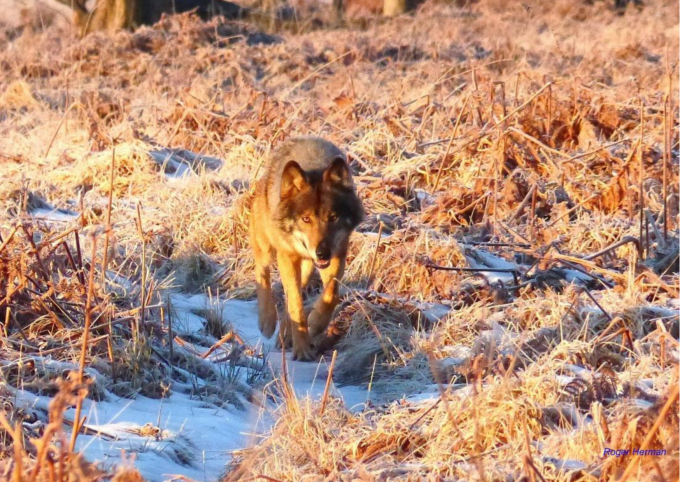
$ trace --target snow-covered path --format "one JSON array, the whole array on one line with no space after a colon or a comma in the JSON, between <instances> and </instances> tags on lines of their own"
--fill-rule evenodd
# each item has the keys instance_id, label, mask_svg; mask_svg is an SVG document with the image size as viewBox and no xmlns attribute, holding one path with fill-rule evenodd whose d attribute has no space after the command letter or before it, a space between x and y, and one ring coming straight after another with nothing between
<instances>
[{"instance_id":1,"label":"snow-covered path","mask_svg":"<svg viewBox=\"0 0 680 482\"><path fill-rule=\"evenodd\" d=\"M232 451L246 447L255 440L252 435L266 431L274 421L270 409L264 409L244 400L245 410L232 407L219 408L189 396L190 385L174 382L170 396L163 400L139 396L133 400L118 397L108 392L106 401L98 402L87 400L82 410L87 417L86 426L105 435L79 435L77 448L84 453L88 460L99 461L105 466L115 465L134 454L134 464L146 479L152 482L171 480L178 475L198 481L216 481L223 472ZM274 341L262 339L257 326L256 303L249 301L230 300L223 303L221 313L224 320L233 324L235 330L248 346L264 346L271 371L278 375L281 364L281 352L274 348ZM328 370L329 359L322 359L317 363L293 362L287 353L288 375L298 396L319 397L323 392ZM171 298L175 318L174 328L178 334L200 330L204 321L196 313L207 306L208 299L203 295L186 296L177 294ZM348 407L358 407L366 401L367 391L357 387L344 387L339 391L333 386L331 394L342 397ZM19 397L28 404L45 409L50 399L19 391ZM163 430L161 437L152 432L157 425ZM66 413L67 419L74 419L74 409ZM47 364L58 363L48 360L42 360Z\"/></svg>"}]
</instances>

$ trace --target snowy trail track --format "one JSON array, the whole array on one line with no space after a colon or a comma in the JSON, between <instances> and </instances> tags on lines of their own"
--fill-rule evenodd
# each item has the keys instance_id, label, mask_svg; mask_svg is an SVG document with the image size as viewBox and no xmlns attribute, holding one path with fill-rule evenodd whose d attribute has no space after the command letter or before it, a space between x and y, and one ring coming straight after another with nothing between
<instances>
[{"instance_id":1,"label":"snowy trail track","mask_svg":"<svg viewBox=\"0 0 680 482\"><path fill-rule=\"evenodd\" d=\"M141 396L134 399L122 398L108 392L106 401L95 402L89 399L84 402L83 414L87 416L85 427L100 434L80 434L77 447L88 460L100 462L104 466L118 465L134 455L134 465L148 481L155 482L172 480L178 476L208 482L217 480L223 473L232 451L247 447L255 439L251 436L265 431L273 424L272 404L265 409L243 399L245 410L228 405L222 409L189 395L190 383L173 382L169 398L153 399ZM249 347L263 346L268 355L268 369L278 376L281 365L281 351L274 349L274 339L267 340L262 337L257 326L257 307L254 301L230 300L222 303L221 313L223 320L232 324L236 332ZM286 353L288 375L298 396L320 397L323 392L328 370L329 359L322 359L316 363L291 361L291 353ZM196 332L203 327L204 319L195 314L208 305L208 298L204 295L191 296L176 294L171 296L177 334ZM358 387L343 387L340 391L333 386L331 395L342 396L348 407L356 407L366 401L367 391ZM50 399L22 391L17 396L25 403L46 411ZM71 409L66 412L66 419L73 420L75 410ZM58 363L43 358L44 364Z\"/></svg>"}]
</instances>

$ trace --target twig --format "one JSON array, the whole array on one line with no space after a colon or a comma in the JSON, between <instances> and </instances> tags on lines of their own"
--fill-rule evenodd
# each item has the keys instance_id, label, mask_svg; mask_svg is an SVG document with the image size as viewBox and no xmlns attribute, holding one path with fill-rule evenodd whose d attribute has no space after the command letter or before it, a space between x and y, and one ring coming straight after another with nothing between
<instances>
[{"instance_id":1,"label":"twig","mask_svg":"<svg viewBox=\"0 0 680 482\"><path fill-rule=\"evenodd\" d=\"M117 312L118 316L129 316L137 314L141 312L142 311L141 307L137 307L139 308L134 308L129 310ZM146 304L145 310L149 310L162 307L164 303L157 303L159 304L147 305Z\"/></svg>"},{"instance_id":2,"label":"twig","mask_svg":"<svg viewBox=\"0 0 680 482\"><path fill-rule=\"evenodd\" d=\"M21 289L23 288L23 284L18 284L10 291L8 291L8 292L2 300L0 300L0 307L1 307L11 299L13 295Z\"/></svg>"},{"instance_id":3,"label":"twig","mask_svg":"<svg viewBox=\"0 0 680 482\"><path fill-rule=\"evenodd\" d=\"M586 288L585 287L581 289L587 294L587 295L595 304L608 319L611 323L614 320L611 316L594 297L590 291Z\"/></svg>"},{"instance_id":4,"label":"twig","mask_svg":"<svg viewBox=\"0 0 680 482\"><path fill-rule=\"evenodd\" d=\"M549 223L546 227L547 228L551 227L563 218L569 215L577 209L581 207L596 197L602 195L599 193L595 193L590 196L555 219Z\"/></svg>"},{"instance_id":5,"label":"twig","mask_svg":"<svg viewBox=\"0 0 680 482\"><path fill-rule=\"evenodd\" d=\"M234 340L243 345L244 343L242 339L234 331L230 331L214 344L206 351L200 357L204 359L206 358L222 345L227 342Z\"/></svg>"},{"instance_id":6,"label":"twig","mask_svg":"<svg viewBox=\"0 0 680 482\"><path fill-rule=\"evenodd\" d=\"M66 328L65 324L60 320L52 310L50 310L43 300L40 293L33 290L28 289L27 287L27 291L32 292L37 295L35 299L36 299L41 306L46 310L56 325L61 329Z\"/></svg>"},{"instance_id":7,"label":"twig","mask_svg":"<svg viewBox=\"0 0 680 482\"><path fill-rule=\"evenodd\" d=\"M9 328L11 313L11 308L6 306L5 311L5 318L3 328L4 333L4 337L7 338L9 337Z\"/></svg>"},{"instance_id":8,"label":"twig","mask_svg":"<svg viewBox=\"0 0 680 482\"><path fill-rule=\"evenodd\" d=\"M380 221L379 226L378 237L373 255L371 261L367 281L366 285L366 289L370 289L373 282L374 269L376 260L377 259L378 251L380 245L383 229L383 223Z\"/></svg>"},{"instance_id":9,"label":"twig","mask_svg":"<svg viewBox=\"0 0 680 482\"><path fill-rule=\"evenodd\" d=\"M444 155L442 158L437 174L433 188L431 193L433 193L437 190L444 164L449 154L450 149L455 138L462 118L463 113L464 113L471 95L469 92L465 100L460 112L457 118L451 138L450 138Z\"/></svg>"},{"instance_id":10,"label":"twig","mask_svg":"<svg viewBox=\"0 0 680 482\"><path fill-rule=\"evenodd\" d=\"M44 280L48 286L51 286L51 282L49 274L46 268L40 255L39 250L33 238L33 235L28 229L24 223L21 223L21 226L27 238L33 249L33 253L35 257L39 267Z\"/></svg>"},{"instance_id":11,"label":"twig","mask_svg":"<svg viewBox=\"0 0 680 482\"><path fill-rule=\"evenodd\" d=\"M169 352L170 360L174 359L173 358L173 328L172 321L171 300L169 295L167 299L167 304L168 310L167 308L168 318L168 338Z\"/></svg>"},{"instance_id":12,"label":"twig","mask_svg":"<svg viewBox=\"0 0 680 482\"><path fill-rule=\"evenodd\" d=\"M640 132L639 155L639 182L638 180L639 188L639 238L641 245L643 240L644 216L644 107L642 97L640 99ZM649 246L643 245L641 259L644 259L645 250L649 250Z\"/></svg>"},{"instance_id":13,"label":"twig","mask_svg":"<svg viewBox=\"0 0 680 482\"><path fill-rule=\"evenodd\" d=\"M426 416L439 405L442 401L443 400L441 396L437 398L437 400L432 405L411 424L409 428L409 432L412 432L413 430L420 422Z\"/></svg>"},{"instance_id":14,"label":"twig","mask_svg":"<svg viewBox=\"0 0 680 482\"><path fill-rule=\"evenodd\" d=\"M505 124L508 119L526 107L547 88L555 82L550 82L543 86L527 100L512 111L496 122L491 126L484 129L477 135L469 139L466 144L473 142L482 138L487 135L501 125ZM444 138L438 140L429 142L418 147L430 146L448 142L451 138Z\"/></svg>"},{"instance_id":15,"label":"twig","mask_svg":"<svg viewBox=\"0 0 680 482\"><path fill-rule=\"evenodd\" d=\"M337 350L334 350L331 361L323 395L319 415L320 417L324 414L327 401L332 380L332 377L336 360L337 354Z\"/></svg>"},{"instance_id":16,"label":"twig","mask_svg":"<svg viewBox=\"0 0 680 482\"><path fill-rule=\"evenodd\" d=\"M600 334L593 340L593 344L597 345L597 344L602 342L605 338L609 339L611 336L606 337L615 326L619 325L621 328L615 332L615 335L619 333L627 327L621 318L617 316L617 317L610 321L610 322Z\"/></svg>"},{"instance_id":17,"label":"twig","mask_svg":"<svg viewBox=\"0 0 680 482\"><path fill-rule=\"evenodd\" d=\"M467 241L464 243L476 246L495 247L499 247L522 248L527 249L531 247L529 244L510 243L504 242L483 242L471 241Z\"/></svg>"},{"instance_id":18,"label":"twig","mask_svg":"<svg viewBox=\"0 0 680 482\"><path fill-rule=\"evenodd\" d=\"M78 259L78 264L79 268L78 272L81 273L81 280L83 285L85 284L84 279L84 274L82 273L83 269L83 262L81 249L79 237L79 232L76 230L74 233L76 248L76 252Z\"/></svg>"},{"instance_id":19,"label":"twig","mask_svg":"<svg viewBox=\"0 0 680 482\"><path fill-rule=\"evenodd\" d=\"M536 188L536 184L534 184L529 191L521 203L512 217L510 218L509 223L513 221L521 216L523 210L529 202L533 199Z\"/></svg>"},{"instance_id":20,"label":"twig","mask_svg":"<svg viewBox=\"0 0 680 482\"><path fill-rule=\"evenodd\" d=\"M666 57L666 68L668 79L668 88L666 96L667 98L668 110L666 118L667 122L666 136L667 136L666 146L667 154L667 161L664 165L664 180L666 180L667 173L667 169L670 170L671 166L672 153L673 125L676 118L674 112L675 112L673 98L673 73L677 66L677 62L672 65L672 69L669 64L668 55ZM665 189L663 193L664 199L664 238L667 242L667 223L668 221L667 206L668 193ZM667 182L665 187L668 188Z\"/></svg>"},{"instance_id":21,"label":"twig","mask_svg":"<svg viewBox=\"0 0 680 482\"><path fill-rule=\"evenodd\" d=\"M530 231L529 235L530 237L530 241L533 241L535 237L536 218L536 214L537 196L538 189L534 189L532 196L531 202L530 225Z\"/></svg>"},{"instance_id":22,"label":"twig","mask_svg":"<svg viewBox=\"0 0 680 482\"><path fill-rule=\"evenodd\" d=\"M111 365L111 370L114 386L117 382L117 368L115 356L113 346L113 313L110 314L112 315L107 317L107 330L108 334L107 339L107 350L109 358Z\"/></svg>"},{"instance_id":23,"label":"twig","mask_svg":"<svg viewBox=\"0 0 680 482\"><path fill-rule=\"evenodd\" d=\"M450 271L469 272L493 272L512 273L515 283L519 284L520 280L519 277L518 270L514 268L480 268L458 267L448 267L437 265L428 260L424 264L425 268L436 270Z\"/></svg>"},{"instance_id":24,"label":"twig","mask_svg":"<svg viewBox=\"0 0 680 482\"><path fill-rule=\"evenodd\" d=\"M68 115L74 107L80 105L76 103L72 103L66 111L62 117L49 143L43 158L47 158L47 157L60 130Z\"/></svg>"},{"instance_id":25,"label":"twig","mask_svg":"<svg viewBox=\"0 0 680 482\"><path fill-rule=\"evenodd\" d=\"M0 246L0 253L2 253L2 252L12 239L17 231L18 230L18 226L14 226L12 230L6 239L4 240Z\"/></svg>"},{"instance_id":26,"label":"twig","mask_svg":"<svg viewBox=\"0 0 680 482\"><path fill-rule=\"evenodd\" d=\"M449 75L458 68L458 66L452 67L442 74L432 85L432 87L435 87L454 78L466 75L476 69L482 68L486 68L499 63L508 62L513 60L509 58L504 58L491 61L487 63L475 66L466 70Z\"/></svg>"},{"instance_id":27,"label":"twig","mask_svg":"<svg viewBox=\"0 0 680 482\"><path fill-rule=\"evenodd\" d=\"M496 81L495 83L494 81L494 86L499 85L501 86L501 101L503 112L503 117L507 117L506 97L505 92L505 82L501 81Z\"/></svg>"},{"instance_id":28,"label":"twig","mask_svg":"<svg viewBox=\"0 0 680 482\"><path fill-rule=\"evenodd\" d=\"M670 130L668 110L670 102L669 96L667 93L664 100L664 116L663 120L664 126L664 150L662 176L662 191L663 235L664 243L668 242L667 230L668 224L667 199L668 195L668 167L671 158L670 147Z\"/></svg>"},{"instance_id":29,"label":"twig","mask_svg":"<svg viewBox=\"0 0 680 482\"><path fill-rule=\"evenodd\" d=\"M68 261L72 268L76 277L83 287L85 285L82 272L76 267L75 261L71 253L67 243L63 240L62 245L66 253Z\"/></svg>"},{"instance_id":30,"label":"twig","mask_svg":"<svg viewBox=\"0 0 680 482\"><path fill-rule=\"evenodd\" d=\"M457 216L464 214L473 209L480 203L488 198L492 193L488 192L481 196L466 206L450 214L453 218Z\"/></svg>"},{"instance_id":31,"label":"twig","mask_svg":"<svg viewBox=\"0 0 680 482\"><path fill-rule=\"evenodd\" d=\"M494 173L493 180L493 232L495 236L497 234L498 214L498 195L499 173L499 165L501 169L505 159L506 139L505 141L506 134L502 133L498 142L500 143L499 155L493 155L493 162ZM498 156L501 156L501 162L499 162Z\"/></svg>"},{"instance_id":32,"label":"twig","mask_svg":"<svg viewBox=\"0 0 680 482\"><path fill-rule=\"evenodd\" d=\"M115 144L112 150L112 153L110 175L110 186L108 199L105 234L105 240L102 264L102 284L106 287L106 273L108 262L108 251L110 239L111 225L111 216L113 192L114 187L115 165Z\"/></svg>"},{"instance_id":33,"label":"twig","mask_svg":"<svg viewBox=\"0 0 680 482\"><path fill-rule=\"evenodd\" d=\"M51 355L65 350L72 347L72 345L65 345L63 346L54 348L47 350L37 352L42 356ZM88 340L87 344L90 346L95 344L105 339L109 338L109 334L107 334Z\"/></svg>"},{"instance_id":34,"label":"twig","mask_svg":"<svg viewBox=\"0 0 680 482\"><path fill-rule=\"evenodd\" d=\"M81 346L82 346L78 374L78 384L82 386L87 352L88 342L90 331L92 308L92 300L94 284L94 280L97 238L93 235L92 240L92 251L89 277L85 311L85 323L83 331ZM70 444L70 452L74 452L77 438L81 423L81 414L83 397L79 395L76 405L76 412L74 420L74 427Z\"/></svg>"},{"instance_id":35,"label":"twig","mask_svg":"<svg viewBox=\"0 0 680 482\"><path fill-rule=\"evenodd\" d=\"M655 238L661 247L665 247L665 240L660 232L655 220L652 214L649 209L645 209L646 222L647 226L651 226L654 232Z\"/></svg>"},{"instance_id":36,"label":"twig","mask_svg":"<svg viewBox=\"0 0 680 482\"><path fill-rule=\"evenodd\" d=\"M291 400L295 398L295 394L294 389L289 381L287 361L286 354L285 339L282 332L284 332L279 327L279 335L281 339L281 375L282 391L284 396L287 400ZM288 322L290 324L287 329L292 329L292 323L293 323L290 319ZM281 327L286 323L281 323L280 326Z\"/></svg>"},{"instance_id":37,"label":"twig","mask_svg":"<svg viewBox=\"0 0 680 482\"><path fill-rule=\"evenodd\" d=\"M529 141L534 143L546 151L566 159L571 159L569 155L548 146L532 136L519 129L513 127L509 127L508 131L519 135Z\"/></svg>"},{"instance_id":38,"label":"twig","mask_svg":"<svg viewBox=\"0 0 680 482\"><path fill-rule=\"evenodd\" d=\"M524 457L525 465L525 469L529 476L531 481L535 482L534 471L529 469L533 469L531 449L530 440L528 432L526 425L526 415L523 420L522 427L524 437L523 440L525 447L526 453Z\"/></svg>"},{"instance_id":39,"label":"twig","mask_svg":"<svg viewBox=\"0 0 680 482\"><path fill-rule=\"evenodd\" d=\"M605 274L610 277L617 280L624 280L625 276L618 272L611 270L599 267L598 265L591 261L579 258L573 256L565 255L559 253L551 254L551 257L547 259L554 259L560 261L569 261L573 263L579 264L588 268L594 271Z\"/></svg>"},{"instance_id":40,"label":"twig","mask_svg":"<svg viewBox=\"0 0 680 482\"><path fill-rule=\"evenodd\" d=\"M13 433L14 449L14 467L13 476L14 482L22 482L23 460L23 455L24 451L23 446L23 439L21 427L22 427L21 422L17 420L13 431L11 430L7 431L10 433Z\"/></svg>"},{"instance_id":41,"label":"twig","mask_svg":"<svg viewBox=\"0 0 680 482\"><path fill-rule=\"evenodd\" d=\"M605 288L609 289L613 287L613 285L600 277L592 274L587 271L579 266L566 260L560 259L559 258L558 262L571 269L579 272L584 274L594 280L602 284Z\"/></svg>"},{"instance_id":42,"label":"twig","mask_svg":"<svg viewBox=\"0 0 680 482\"><path fill-rule=\"evenodd\" d=\"M140 326L138 326L136 335L138 341L140 327L145 330L145 316L146 294L146 242L144 234L141 213L141 202L137 204L137 220L138 232L142 242L141 278L141 303Z\"/></svg>"},{"instance_id":43,"label":"twig","mask_svg":"<svg viewBox=\"0 0 680 482\"><path fill-rule=\"evenodd\" d=\"M612 142L593 149L573 156L568 157L564 162L568 162L576 160L585 157L589 156L598 152L623 143L629 141L628 137L617 141Z\"/></svg>"},{"instance_id":44,"label":"twig","mask_svg":"<svg viewBox=\"0 0 680 482\"><path fill-rule=\"evenodd\" d=\"M549 87L548 92L548 115L546 127L546 136L551 146L555 144L554 143L552 137L552 120L553 116L552 87Z\"/></svg>"},{"instance_id":45,"label":"twig","mask_svg":"<svg viewBox=\"0 0 680 482\"><path fill-rule=\"evenodd\" d=\"M517 72L514 90L514 106L518 105L519 93L519 85L521 74L521 72Z\"/></svg>"},{"instance_id":46,"label":"twig","mask_svg":"<svg viewBox=\"0 0 680 482\"><path fill-rule=\"evenodd\" d=\"M625 236L625 237L600 251L596 253L591 254L583 258L585 260L592 260L609 252L619 247L628 243L634 243L640 257L642 254L642 247L640 243L640 240L632 236Z\"/></svg>"},{"instance_id":47,"label":"twig","mask_svg":"<svg viewBox=\"0 0 680 482\"><path fill-rule=\"evenodd\" d=\"M512 243L495 243L491 242L487 243L486 241L465 241L465 244L469 244L473 246L485 246L489 248L517 248L528 249L532 246L528 244Z\"/></svg>"},{"instance_id":48,"label":"twig","mask_svg":"<svg viewBox=\"0 0 680 482\"><path fill-rule=\"evenodd\" d=\"M499 221L500 226L516 240L520 240L524 244L530 244L530 241L523 236L512 228Z\"/></svg>"}]
</instances>

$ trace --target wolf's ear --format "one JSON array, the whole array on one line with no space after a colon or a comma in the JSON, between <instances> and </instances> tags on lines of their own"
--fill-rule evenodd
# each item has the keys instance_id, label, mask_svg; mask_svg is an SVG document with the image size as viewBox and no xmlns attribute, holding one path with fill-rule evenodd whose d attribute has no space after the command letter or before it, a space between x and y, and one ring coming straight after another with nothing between
<instances>
[{"instance_id":1,"label":"wolf's ear","mask_svg":"<svg viewBox=\"0 0 680 482\"><path fill-rule=\"evenodd\" d=\"M353 183L349 167L345 159L341 157L336 157L324 173L324 181L336 186L351 189L353 188Z\"/></svg>"},{"instance_id":2,"label":"wolf's ear","mask_svg":"<svg viewBox=\"0 0 680 482\"><path fill-rule=\"evenodd\" d=\"M304 189L307 185L307 180L304 172L299 164L295 161L289 161L285 166L283 171L281 185L281 198L283 199L291 197Z\"/></svg>"}]
</instances>

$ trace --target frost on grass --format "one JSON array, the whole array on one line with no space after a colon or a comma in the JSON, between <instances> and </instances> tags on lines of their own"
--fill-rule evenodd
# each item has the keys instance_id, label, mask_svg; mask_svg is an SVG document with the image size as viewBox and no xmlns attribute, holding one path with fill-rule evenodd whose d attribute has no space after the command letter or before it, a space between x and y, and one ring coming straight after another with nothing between
<instances>
[{"instance_id":1,"label":"frost on grass","mask_svg":"<svg viewBox=\"0 0 680 482\"><path fill-rule=\"evenodd\" d=\"M87 231L74 225L62 231L30 218L20 218L2 241L2 280L4 312L2 377L4 453L8 456L8 470L19 478L34 474L49 477L50 470L69 471L86 480L100 480L125 473L122 453L136 459L135 465L147 480L163 480L166 474L183 473L196 478L205 473L216 479L224 467L223 452L242 446L252 417L254 393L267 377L263 352L244 343L219 299L200 295L192 298L169 294L162 281L155 279L151 265L118 266L114 276L110 270L97 269L105 260L85 254L102 235L82 236ZM126 280L125 297L111 287L119 285ZM73 424L80 415L80 426L76 431ZM89 327L87 340L83 337L85 324ZM78 375L80 362L84 363L82 377Z\"/></svg>"},{"instance_id":2,"label":"frost on grass","mask_svg":"<svg viewBox=\"0 0 680 482\"><path fill-rule=\"evenodd\" d=\"M67 373L79 368L90 272L93 276L90 338L86 347L82 415L87 415L75 447L106 470L120 460L120 449L135 453L135 466L147 477L217 478L228 461L231 480L263 475L277 480L412 480L422 477L449 480L677 480L678 264L678 70L677 5L665 0L617 12L606 2L428 2L407 18L329 26L319 14L325 7L300 3L292 26L269 12L257 26L216 20L204 24L191 16L168 16L154 27L76 40L60 27L0 33L0 203L0 318L2 330L2 388L9 426L3 424L4 462L20 457L27 470L49 470L49 462L26 437L26 454L9 451L16 426L37 440ZM247 238L251 187L270 151L286 138L302 134L322 135L348 151L358 190L369 214L352 238L341 303L330 329L315 342L327 354L320 364L291 364L256 333L253 269ZM631 445L668 451L665 459L605 458L603 450ZM338 349L334 377L323 402L330 353ZM67 408L63 419L73 422L76 410ZM308 294L319 292L315 279Z\"/></svg>"}]
</instances>

